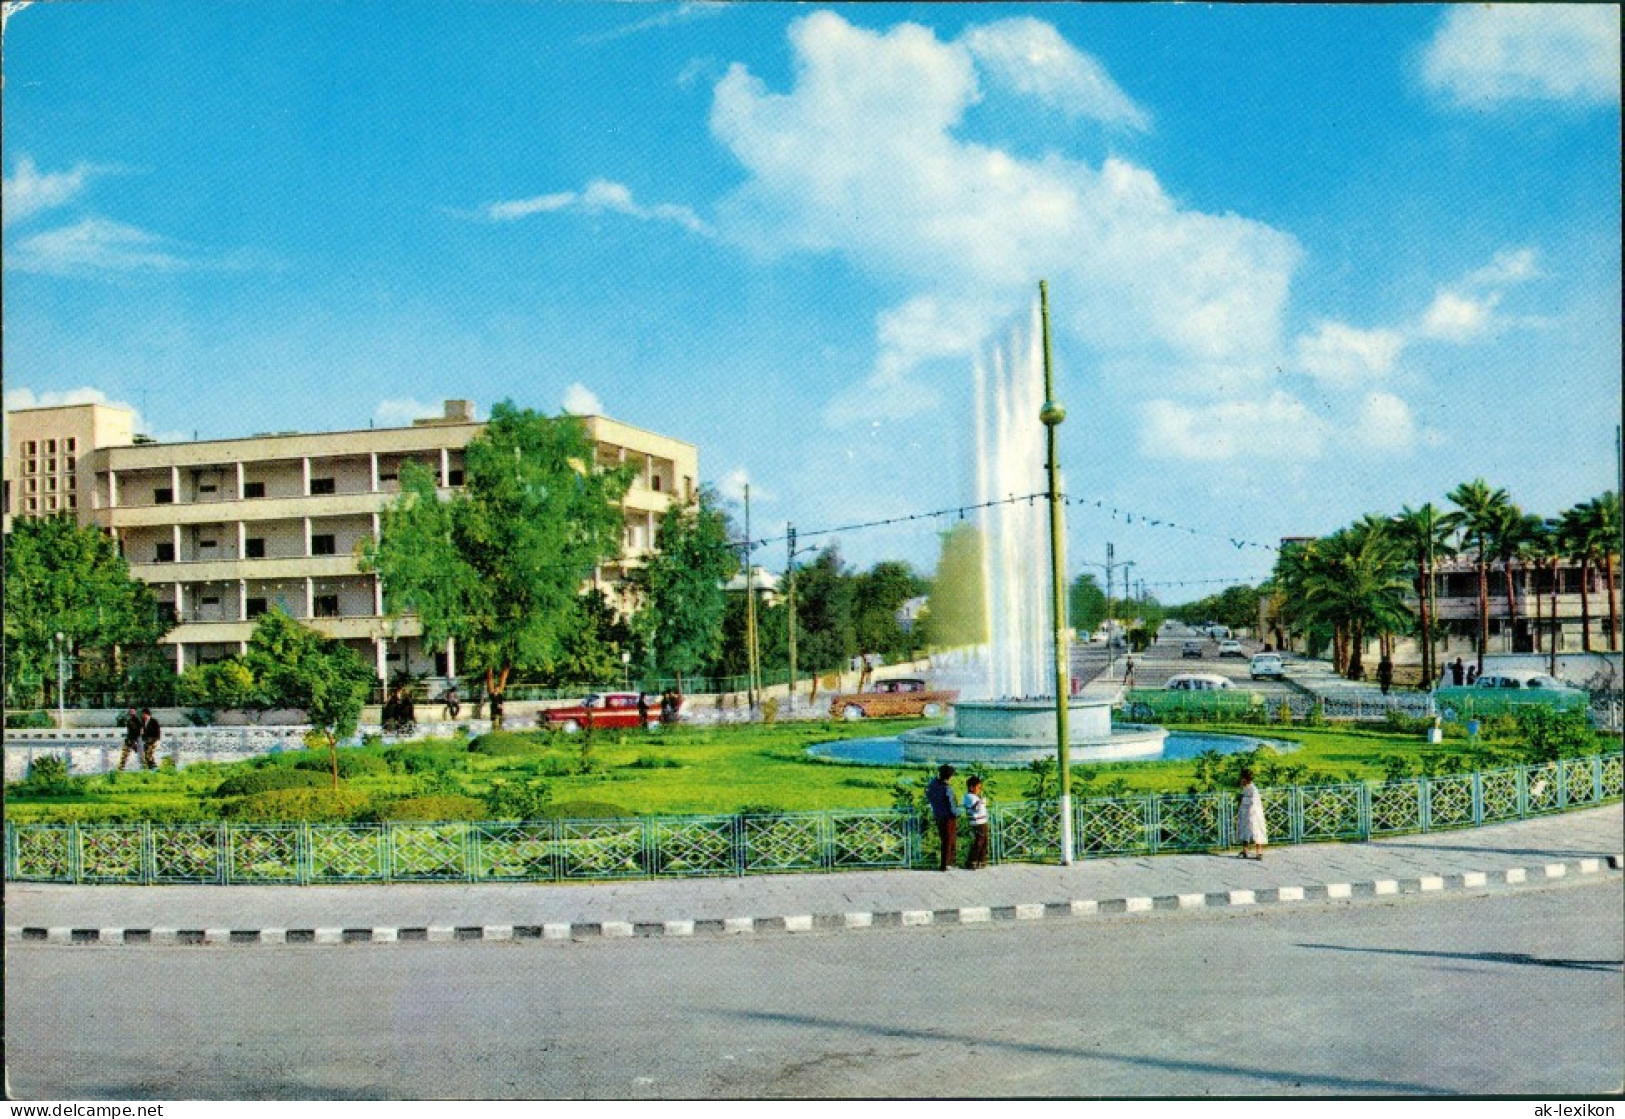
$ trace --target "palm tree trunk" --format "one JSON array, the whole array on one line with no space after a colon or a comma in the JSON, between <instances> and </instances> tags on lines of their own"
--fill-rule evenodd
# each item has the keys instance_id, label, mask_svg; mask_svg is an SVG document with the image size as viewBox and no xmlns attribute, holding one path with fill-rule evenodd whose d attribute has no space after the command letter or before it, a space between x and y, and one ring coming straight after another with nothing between
<instances>
[{"instance_id":1,"label":"palm tree trunk","mask_svg":"<svg viewBox=\"0 0 1625 1119\"><path fill-rule=\"evenodd\" d=\"M1477 646L1477 673L1483 675L1485 652L1488 635L1488 576L1487 565L1483 557L1483 542L1481 537L1479 545L1480 553L1477 565L1479 622L1479 636Z\"/></svg>"},{"instance_id":2,"label":"palm tree trunk","mask_svg":"<svg viewBox=\"0 0 1625 1119\"><path fill-rule=\"evenodd\" d=\"M1581 556L1581 609L1582 631L1582 650L1586 652L1592 651L1591 644L1589 600L1590 570L1590 561L1588 556Z\"/></svg>"},{"instance_id":3,"label":"palm tree trunk","mask_svg":"<svg viewBox=\"0 0 1625 1119\"><path fill-rule=\"evenodd\" d=\"M1420 584L1419 591L1419 607L1422 644L1422 674L1424 683L1430 683L1433 679L1433 654L1431 636L1429 605L1429 592L1431 580L1431 572L1424 553L1419 559Z\"/></svg>"},{"instance_id":4,"label":"palm tree trunk","mask_svg":"<svg viewBox=\"0 0 1625 1119\"><path fill-rule=\"evenodd\" d=\"M1359 680L1363 675L1363 643L1364 639L1363 626L1357 624L1351 628L1348 636L1349 654L1346 676L1351 680Z\"/></svg>"},{"instance_id":5,"label":"palm tree trunk","mask_svg":"<svg viewBox=\"0 0 1625 1119\"><path fill-rule=\"evenodd\" d=\"M1619 650L1619 633L1618 604L1614 576L1614 553L1610 550L1604 550L1604 566L1609 608L1609 650L1615 651Z\"/></svg>"},{"instance_id":6,"label":"palm tree trunk","mask_svg":"<svg viewBox=\"0 0 1625 1119\"><path fill-rule=\"evenodd\" d=\"M1530 593L1535 613L1533 635L1533 651L1538 655L1542 650L1541 646L1542 634L1542 603L1538 588L1538 577L1536 585Z\"/></svg>"},{"instance_id":7,"label":"palm tree trunk","mask_svg":"<svg viewBox=\"0 0 1625 1119\"><path fill-rule=\"evenodd\" d=\"M1557 659L1559 648L1560 626L1558 619L1558 591L1560 572L1560 557L1552 557L1551 562L1551 590L1550 611L1553 624L1550 647L1549 675L1557 676Z\"/></svg>"}]
</instances>

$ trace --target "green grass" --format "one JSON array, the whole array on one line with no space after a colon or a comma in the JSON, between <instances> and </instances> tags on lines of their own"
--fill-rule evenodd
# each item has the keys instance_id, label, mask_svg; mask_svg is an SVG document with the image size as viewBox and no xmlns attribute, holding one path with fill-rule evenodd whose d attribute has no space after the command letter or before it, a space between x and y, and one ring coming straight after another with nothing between
<instances>
[{"instance_id":1,"label":"green grass","mask_svg":"<svg viewBox=\"0 0 1625 1119\"><path fill-rule=\"evenodd\" d=\"M371 819L388 813L392 801L421 796L483 796L495 781L545 783L548 803L587 802L637 815L690 815L770 809L793 811L892 807L894 783L907 779L922 788L929 774L925 766L890 767L862 766L808 758L805 749L818 742L886 734L928 723L916 720L875 724L805 723L596 733L590 740L534 731L534 750L497 757L467 749L467 742L424 741L404 747L361 747L388 763L389 773L356 775L342 782L346 790L366 794ZM295 752L232 765L200 764L177 771L135 772L72 779L83 795L39 797L20 784L8 787L5 811L11 821L219 820L228 802L211 795L227 776L252 766L290 766L309 753ZM1299 749L1275 759L1298 784L1382 779L1385 759L1401 754L1417 769L1454 756L1463 768L1495 768L1525 760L1515 742L1505 738L1472 745L1457 737L1433 747L1421 733L1335 726L1207 724L1198 729L1293 741ZM1074 796L1186 791L1198 781L1198 761L1112 763L1074 768ZM1024 800L1032 778L1024 771L988 772L989 794L996 799Z\"/></svg>"}]
</instances>

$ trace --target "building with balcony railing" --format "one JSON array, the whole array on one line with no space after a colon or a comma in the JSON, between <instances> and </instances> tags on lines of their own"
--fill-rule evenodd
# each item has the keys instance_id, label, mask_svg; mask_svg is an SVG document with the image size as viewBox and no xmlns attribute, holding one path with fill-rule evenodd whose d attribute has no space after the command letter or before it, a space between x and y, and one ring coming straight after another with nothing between
<instances>
[{"instance_id":1,"label":"building with balcony railing","mask_svg":"<svg viewBox=\"0 0 1625 1119\"><path fill-rule=\"evenodd\" d=\"M1610 634L1610 595L1617 611L1621 605L1621 573L1616 563L1611 592L1603 563L1591 564L1585 572L1576 561L1563 560L1554 571L1549 565L1511 564L1512 600L1508 599L1506 565L1491 563L1487 576L1488 630L1485 653L1524 653L1551 652L1555 639L1557 652L1619 650L1618 639ZM1446 648L1476 650L1479 622L1479 592L1476 566L1470 557L1442 562L1434 578L1437 621ZM1584 639L1589 624L1590 641Z\"/></svg>"},{"instance_id":2,"label":"building with balcony railing","mask_svg":"<svg viewBox=\"0 0 1625 1119\"><path fill-rule=\"evenodd\" d=\"M243 652L257 616L274 607L363 653L386 681L397 671L456 676L456 647L426 648L417 619L385 617L381 581L360 568L361 549L379 534L382 512L399 491L400 470L414 460L433 470L443 495L462 487L465 445L483 429L468 401L446 401L444 416L401 427L318 433L279 432L226 440L156 443L135 435L133 413L115 405L87 404L16 410L6 416L5 502L6 517L70 515L111 532L135 577L151 585L162 613L173 625L163 641L173 647L176 670ZM672 505L694 499L698 470L694 445L598 416L582 417L602 467L633 463L637 474L621 505L625 520L622 554L595 573L594 582L623 611L632 605L625 588L626 570L653 550L660 520Z\"/></svg>"}]
</instances>

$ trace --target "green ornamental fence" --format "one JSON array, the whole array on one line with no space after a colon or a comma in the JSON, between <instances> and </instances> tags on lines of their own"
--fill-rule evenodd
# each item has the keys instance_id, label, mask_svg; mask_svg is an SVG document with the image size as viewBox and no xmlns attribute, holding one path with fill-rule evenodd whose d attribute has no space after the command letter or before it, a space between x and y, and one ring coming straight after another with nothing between
<instances>
[{"instance_id":1,"label":"green ornamental fence","mask_svg":"<svg viewBox=\"0 0 1625 1119\"><path fill-rule=\"evenodd\" d=\"M458 881L564 881L907 868L935 863L935 831L912 812L871 810L745 815L479 823L22 825L5 824L6 875L12 881L227 884ZM1262 792L1271 843L1311 843L1470 827L1585 807L1622 799L1622 754L1571 757L1542 764L1389 783L1264 788ZM1198 851L1235 845L1235 795L1228 792L1083 799L1074 804L1074 849L1082 858ZM997 862L1055 862L1060 856L1060 822L1054 802L1018 802L991 806L991 858Z\"/></svg>"}]
</instances>

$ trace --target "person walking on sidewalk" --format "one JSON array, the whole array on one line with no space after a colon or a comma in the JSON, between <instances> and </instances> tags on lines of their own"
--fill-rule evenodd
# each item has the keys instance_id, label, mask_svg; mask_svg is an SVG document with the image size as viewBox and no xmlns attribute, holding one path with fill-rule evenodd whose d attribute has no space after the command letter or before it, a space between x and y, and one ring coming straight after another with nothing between
<instances>
[{"instance_id":1,"label":"person walking on sidewalk","mask_svg":"<svg viewBox=\"0 0 1625 1119\"><path fill-rule=\"evenodd\" d=\"M938 834L940 847L939 871L947 871L956 865L958 818L962 810L954 795L951 781L957 772L952 765L944 764L939 767L937 777L929 781L926 792Z\"/></svg>"},{"instance_id":2,"label":"person walking on sidewalk","mask_svg":"<svg viewBox=\"0 0 1625 1119\"><path fill-rule=\"evenodd\" d=\"M161 735L161 728L157 719L151 714L150 709L143 709L141 716L141 727L140 734L143 746L144 768L155 770L158 768L157 759L157 750Z\"/></svg>"},{"instance_id":3,"label":"person walking on sidewalk","mask_svg":"<svg viewBox=\"0 0 1625 1119\"><path fill-rule=\"evenodd\" d=\"M1248 858L1248 846L1255 847L1255 858L1261 861L1263 849L1267 842L1267 827L1261 795L1253 782L1253 775L1251 769L1243 768L1240 773L1240 791L1238 813L1238 836L1241 847L1240 858Z\"/></svg>"},{"instance_id":4,"label":"person walking on sidewalk","mask_svg":"<svg viewBox=\"0 0 1625 1119\"><path fill-rule=\"evenodd\" d=\"M127 717L125 721L125 735L118 770L123 771L131 753L135 752L139 768L144 768L143 759L140 746L142 722L136 708L132 705L128 709Z\"/></svg>"},{"instance_id":5,"label":"person walking on sidewalk","mask_svg":"<svg viewBox=\"0 0 1625 1119\"><path fill-rule=\"evenodd\" d=\"M990 833L989 812L986 798L982 791L983 779L979 776L972 775L966 781L967 791L963 799L964 814L972 832L972 843L966 866L967 870L977 870L987 866Z\"/></svg>"}]
</instances>

